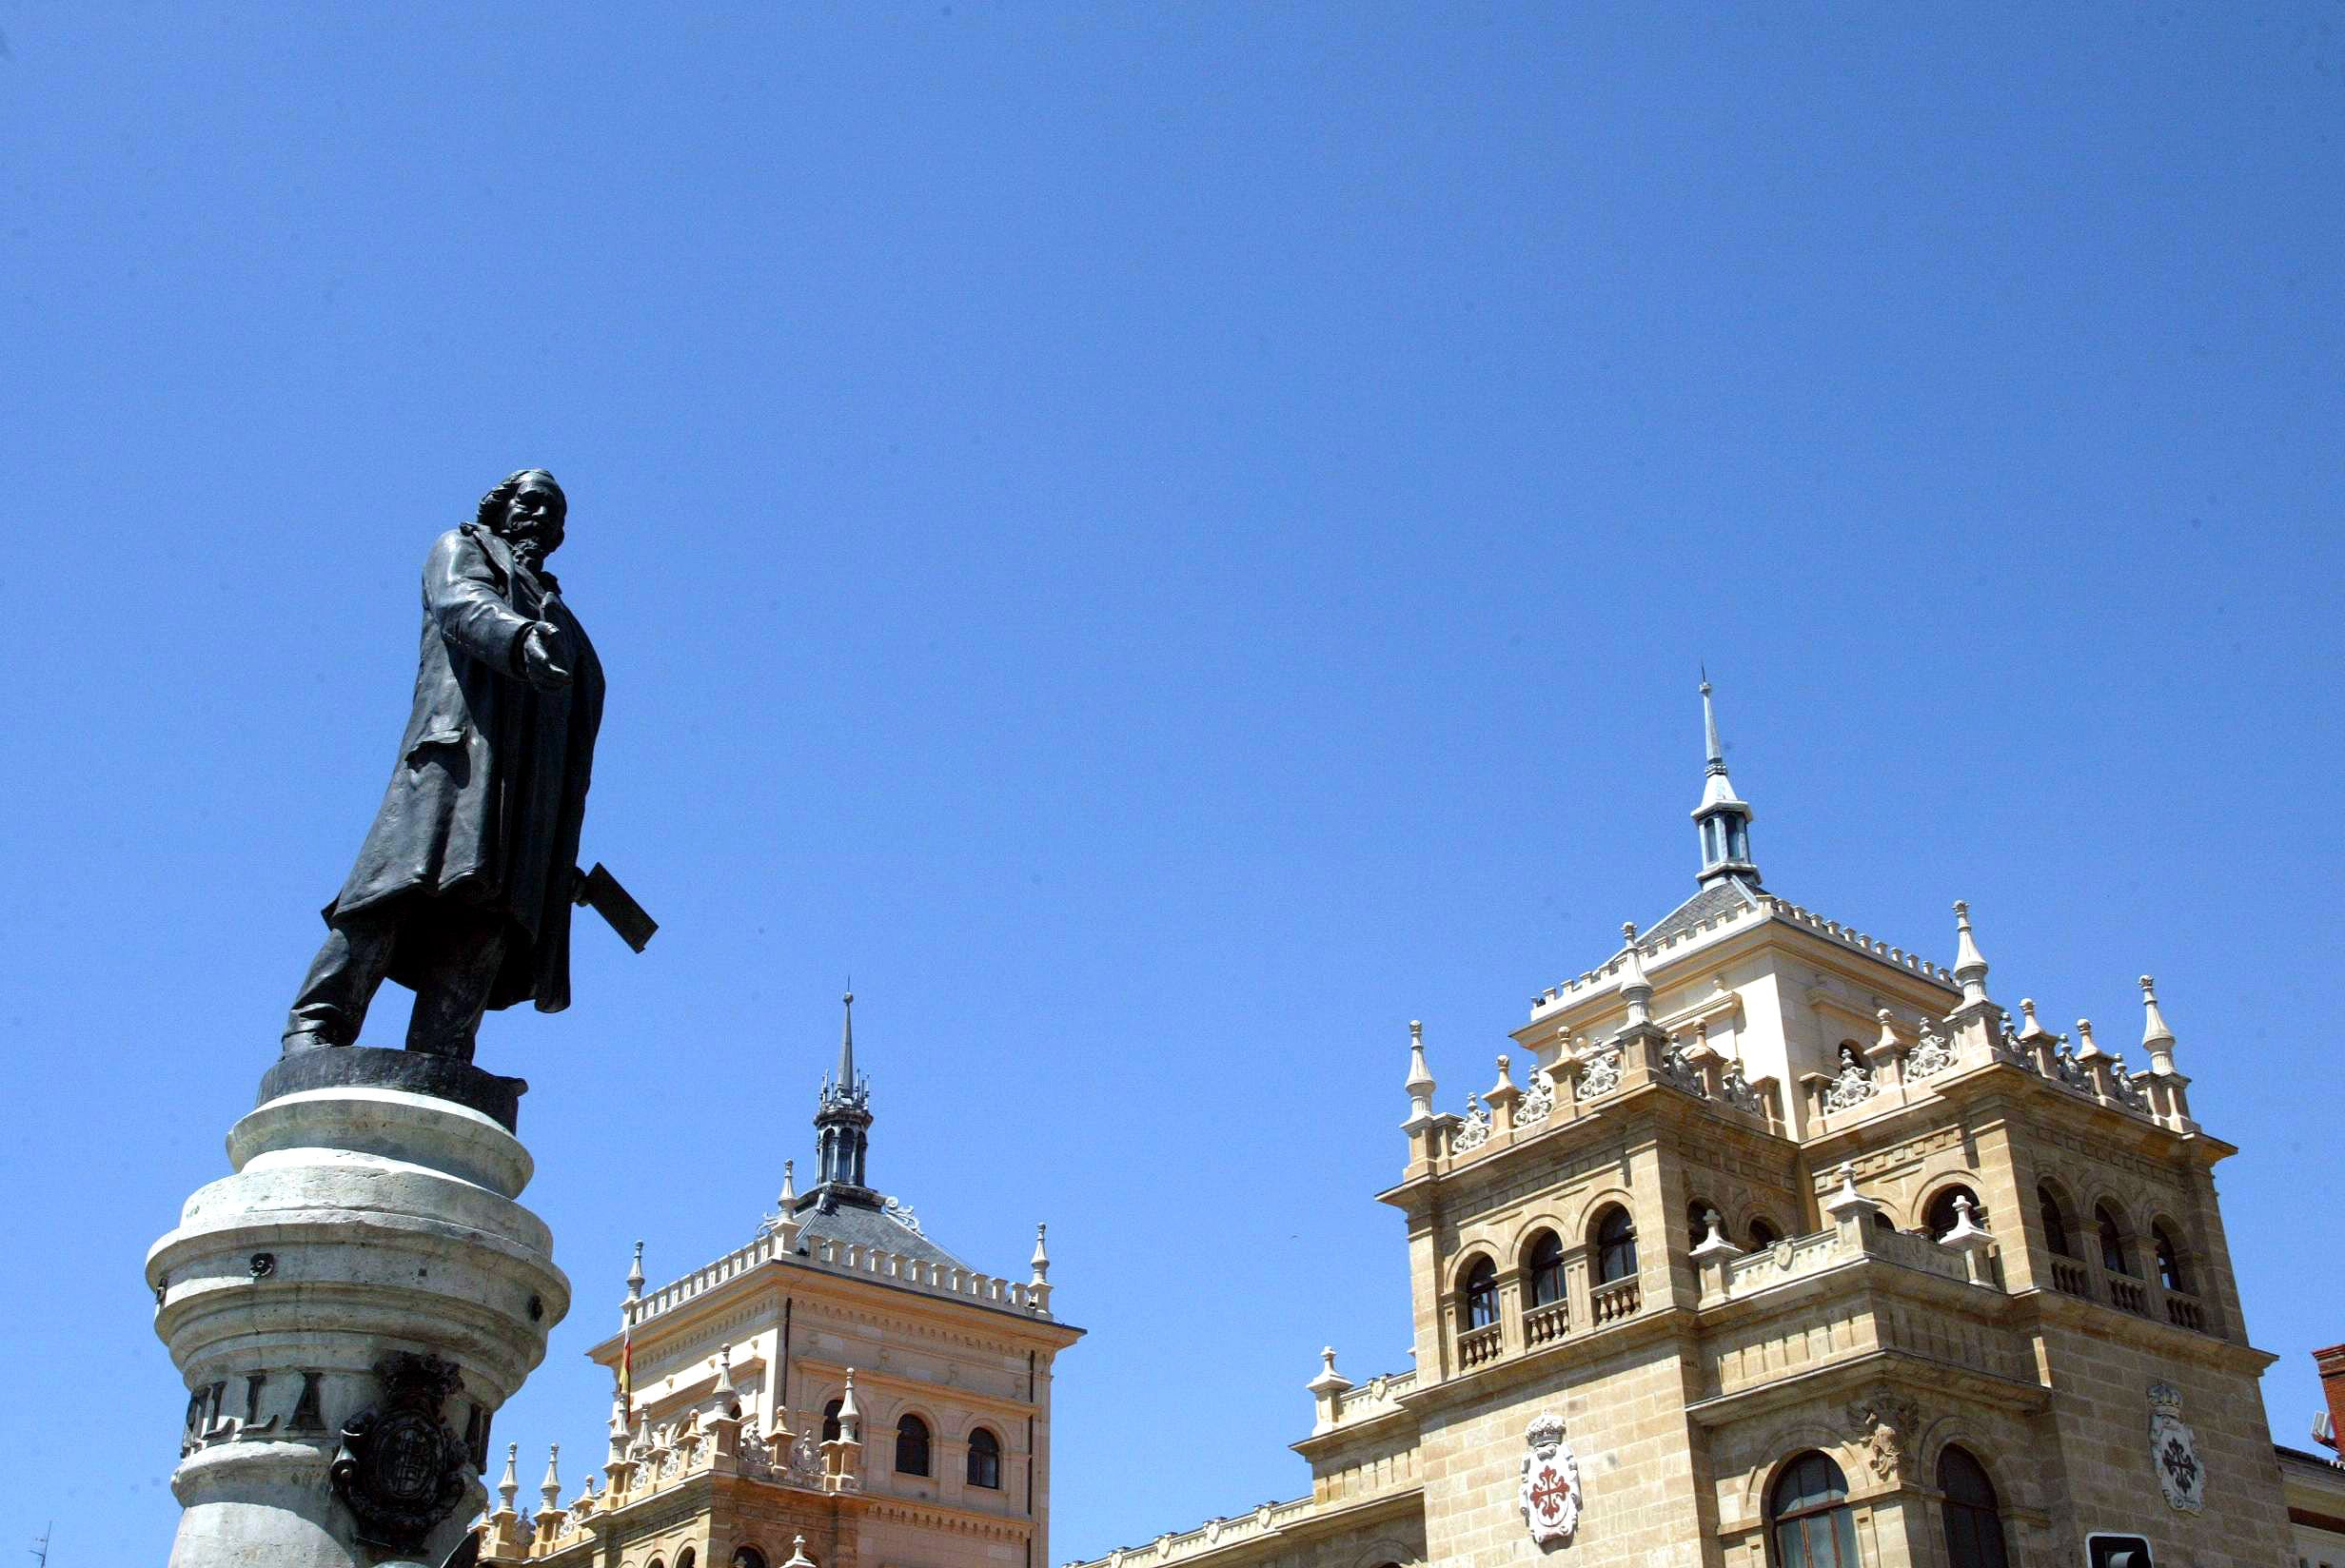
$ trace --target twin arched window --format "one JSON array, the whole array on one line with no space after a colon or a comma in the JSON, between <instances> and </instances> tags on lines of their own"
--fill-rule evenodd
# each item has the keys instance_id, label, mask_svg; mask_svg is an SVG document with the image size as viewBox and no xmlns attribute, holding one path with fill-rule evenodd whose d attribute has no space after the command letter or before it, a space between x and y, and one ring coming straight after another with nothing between
<instances>
[{"instance_id":1,"label":"twin arched window","mask_svg":"<svg viewBox=\"0 0 2345 1568\"><path fill-rule=\"evenodd\" d=\"M1965 1450L1949 1444L1941 1454L1937 1476L1941 1492L1944 1532L1952 1568L2008 1568L1997 1494L1982 1466Z\"/></svg>"},{"instance_id":2,"label":"twin arched window","mask_svg":"<svg viewBox=\"0 0 2345 1568\"><path fill-rule=\"evenodd\" d=\"M1826 1455L1811 1451L1792 1460L1770 1490L1767 1511L1777 1568L1860 1568L1852 1514L1846 1502L1846 1480L1841 1469Z\"/></svg>"},{"instance_id":3,"label":"twin arched window","mask_svg":"<svg viewBox=\"0 0 2345 1568\"><path fill-rule=\"evenodd\" d=\"M999 1441L990 1430L980 1427L972 1431L968 1444L966 1480L969 1485L989 1489L999 1489L1001 1485L1001 1456Z\"/></svg>"},{"instance_id":4,"label":"twin arched window","mask_svg":"<svg viewBox=\"0 0 2345 1568\"><path fill-rule=\"evenodd\" d=\"M923 1420L916 1415L907 1414L900 1419L897 1429L895 1469L899 1474L926 1477L931 1475L931 1442L929 1427Z\"/></svg>"},{"instance_id":5,"label":"twin arched window","mask_svg":"<svg viewBox=\"0 0 2345 1568\"><path fill-rule=\"evenodd\" d=\"M1861 1568L1845 1478L1837 1464L1823 1453L1810 1451L1790 1461L1768 1493L1767 1515L1776 1568ZM1949 1444L1941 1453L1937 1466L1945 1538L1952 1568L2009 1568L1997 1494L1981 1464L1964 1449Z\"/></svg>"},{"instance_id":6,"label":"twin arched window","mask_svg":"<svg viewBox=\"0 0 2345 1568\"><path fill-rule=\"evenodd\" d=\"M1498 1320L1497 1276L1494 1264L1487 1257L1481 1257L1471 1264L1465 1278L1460 1298L1460 1331L1468 1332L1494 1324Z\"/></svg>"},{"instance_id":7,"label":"twin arched window","mask_svg":"<svg viewBox=\"0 0 2345 1568\"><path fill-rule=\"evenodd\" d=\"M1626 1209L1616 1205L1606 1209L1599 1220L1595 1232L1596 1251L1595 1284L1600 1285L1633 1277L1638 1271L1635 1226Z\"/></svg>"},{"instance_id":8,"label":"twin arched window","mask_svg":"<svg viewBox=\"0 0 2345 1568\"><path fill-rule=\"evenodd\" d=\"M1552 1230L1542 1230L1534 1240L1526 1258L1526 1264L1528 1275L1529 1305L1534 1309L1562 1301L1564 1297L1564 1250L1560 1239Z\"/></svg>"}]
</instances>

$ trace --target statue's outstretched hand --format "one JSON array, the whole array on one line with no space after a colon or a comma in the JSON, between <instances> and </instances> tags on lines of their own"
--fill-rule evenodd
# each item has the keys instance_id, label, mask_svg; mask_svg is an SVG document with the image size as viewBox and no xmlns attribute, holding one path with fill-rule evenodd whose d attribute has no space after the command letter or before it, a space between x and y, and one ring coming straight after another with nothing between
<instances>
[{"instance_id":1,"label":"statue's outstretched hand","mask_svg":"<svg viewBox=\"0 0 2345 1568\"><path fill-rule=\"evenodd\" d=\"M555 660L556 627L544 622L539 622L532 625L523 636L522 643L522 674L534 686L542 691L560 690L570 684L573 674Z\"/></svg>"}]
</instances>

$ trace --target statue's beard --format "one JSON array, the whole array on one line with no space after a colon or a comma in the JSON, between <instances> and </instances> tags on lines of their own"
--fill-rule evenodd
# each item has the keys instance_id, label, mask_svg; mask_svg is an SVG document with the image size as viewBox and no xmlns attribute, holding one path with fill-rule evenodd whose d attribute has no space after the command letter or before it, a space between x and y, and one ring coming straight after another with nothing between
<instances>
[{"instance_id":1,"label":"statue's beard","mask_svg":"<svg viewBox=\"0 0 2345 1568\"><path fill-rule=\"evenodd\" d=\"M502 537L518 560L534 571L557 549L562 541L562 533L558 528L542 533L533 530L505 532Z\"/></svg>"}]
</instances>

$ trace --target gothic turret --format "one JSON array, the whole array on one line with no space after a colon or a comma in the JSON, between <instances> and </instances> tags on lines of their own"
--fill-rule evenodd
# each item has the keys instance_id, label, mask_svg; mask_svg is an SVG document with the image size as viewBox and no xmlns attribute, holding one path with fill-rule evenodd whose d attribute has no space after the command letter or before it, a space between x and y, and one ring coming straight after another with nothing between
<instances>
[{"instance_id":1,"label":"gothic turret","mask_svg":"<svg viewBox=\"0 0 2345 1568\"><path fill-rule=\"evenodd\" d=\"M1750 851L1749 827L1754 813L1736 794L1728 776L1711 698L1712 688L1705 676L1700 687L1704 708L1706 745L1705 780L1702 800L1691 814L1699 832L1702 853L1701 880L1706 884L1724 877L1739 877L1756 883L1759 873Z\"/></svg>"},{"instance_id":2,"label":"gothic turret","mask_svg":"<svg viewBox=\"0 0 2345 1568\"><path fill-rule=\"evenodd\" d=\"M867 1188L866 1165L868 1131L873 1120L868 1081L857 1074L854 1061L852 1027L852 991L843 996L842 1037L837 1071L823 1082L814 1121L818 1136L818 1185L825 1187Z\"/></svg>"}]
</instances>

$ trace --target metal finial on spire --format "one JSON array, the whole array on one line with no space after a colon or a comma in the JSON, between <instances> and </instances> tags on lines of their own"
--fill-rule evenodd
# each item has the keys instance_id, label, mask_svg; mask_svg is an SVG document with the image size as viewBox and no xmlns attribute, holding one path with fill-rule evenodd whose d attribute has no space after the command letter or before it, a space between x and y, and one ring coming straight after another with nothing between
<instances>
[{"instance_id":1,"label":"metal finial on spire","mask_svg":"<svg viewBox=\"0 0 2345 1568\"><path fill-rule=\"evenodd\" d=\"M849 988L842 996L842 1037L838 1073L838 1079L841 1088L852 1093L856 1081L852 1034L852 1006L855 998L849 980Z\"/></svg>"},{"instance_id":2,"label":"metal finial on spire","mask_svg":"<svg viewBox=\"0 0 2345 1568\"><path fill-rule=\"evenodd\" d=\"M1749 848L1749 826L1754 814L1747 803L1737 794L1729 779L1712 697L1712 691L1705 667L1699 689L1703 703L1705 744L1705 786L1700 802L1691 814L1698 828L1702 856L1701 881L1706 883L1721 876L1738 876L1756 883L1758 873Z\"/></svg>"},{"instance_id":3,"label":"metal finial on spire","mask_svg":"<svg viewBox=\"0 0 2345 1568\"><path fill-rule=\"evenodd\" d=\"M1706 677L1706 670L1705 665L1699 690L1703 699L1706 748L1705 753L1705 774L1723 775L1726 771L1712 701L1712 688Z\"/></svg>"}]
</instances>

